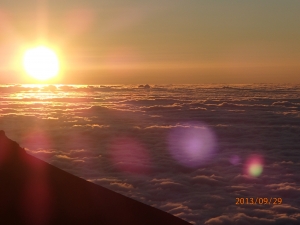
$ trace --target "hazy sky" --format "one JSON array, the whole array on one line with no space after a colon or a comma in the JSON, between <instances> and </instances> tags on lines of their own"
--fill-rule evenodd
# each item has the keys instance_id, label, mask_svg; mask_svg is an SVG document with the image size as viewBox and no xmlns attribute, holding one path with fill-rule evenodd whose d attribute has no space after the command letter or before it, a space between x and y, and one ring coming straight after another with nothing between
<instances>
[{"instance_id":1,"label":"hazy sky","mask_svg":"<svg viewBox=\"0 0 300 225\"><path fill-rule=\"evenodd\" d=\"M300 19L299 15L300 7L300 0L266 0L262 1L254 0L249 1L231 0L223 1L209 0L205 1L199 0L180 1L159 0L149 1L117 0L111 1L105 0L99 1L93 0L35 1L23 0L18 2L6 0L0 2L0 64L2 72L0 82L31 82L19 67L18 61L24 48L42 43L48 45L57 51L61 60L62 70L56 82L92 84L133 83L236 83L271 82L300 83Z\"/></svg>"}]
</instances>

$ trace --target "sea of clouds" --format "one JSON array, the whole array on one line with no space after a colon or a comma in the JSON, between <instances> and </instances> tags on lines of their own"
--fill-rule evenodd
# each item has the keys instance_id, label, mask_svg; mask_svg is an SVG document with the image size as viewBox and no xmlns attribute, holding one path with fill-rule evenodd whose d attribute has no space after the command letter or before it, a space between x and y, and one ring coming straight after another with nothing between
<instances>
[{"instance_id":1,"label":"sea of clouds","mask_svg":"<svg viewBox=\"0 0 300 225\"><path fill-rule=\"evenodd\" d=\"M108 85L104 86L70 85L0 85L0 129L5 130L8 137L16 141L32 155L73 174L127 196L168 212L194 224L214 225L219 224L300 224L300 85L272 85L268 84L250 85L219 85L154 85L150 87L142 85Z\"/></svg>"}]
</instances>

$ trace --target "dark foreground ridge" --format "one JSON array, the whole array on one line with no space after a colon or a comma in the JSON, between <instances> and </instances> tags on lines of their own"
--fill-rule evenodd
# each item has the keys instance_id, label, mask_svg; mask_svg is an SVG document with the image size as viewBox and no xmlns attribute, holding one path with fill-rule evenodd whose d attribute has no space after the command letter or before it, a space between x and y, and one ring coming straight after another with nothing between
<instances>
[{"instance_id":1,"label":"dark foreground ridge","mask_svg":"<svg viewBox=\"0 0 300 225\"><path fill-rule=\"evenodd\" d=\"M31 224L35 225L62 224L90 224L113 225L153 225L157 224L168 225L187 225L190 224L172 215L119 194L75 176L53 166L27 154L26 151L15 142L7 138L4 131L0 131L0 224Z\"/></svg>"}]
</instances>

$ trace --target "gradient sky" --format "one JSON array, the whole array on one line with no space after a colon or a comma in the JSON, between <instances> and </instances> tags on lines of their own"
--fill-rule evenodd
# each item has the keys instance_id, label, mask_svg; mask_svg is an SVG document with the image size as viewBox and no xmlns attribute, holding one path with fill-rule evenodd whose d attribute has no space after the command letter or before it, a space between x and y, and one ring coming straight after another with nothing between
<instances>
[{"instance_id":1,"label":"gradient sky","mask_svg":"<svg viewBox=\"0 0 300 225\"><path fill-rule=\"evenodd\" d=\"M300 7L300 1L296 0L275 1L271 0L260 1L256 0L249 1L231 0L223 1L209 0L171 1L167 0L139 1L130 0L100 1L92 0L80 1L76 0L52 1L43 0L35 1L23 0L18 2L6 0L0 2L0 60L1 72L0 83L22 83L35 82L28 78L20 68L19 63L22 52L26 47L43 43L55 49L61 58L62 70L55 82L59 83L82 84L192 83L300 83L300 19L299 15Z\"/></svg>"}]
</instances>

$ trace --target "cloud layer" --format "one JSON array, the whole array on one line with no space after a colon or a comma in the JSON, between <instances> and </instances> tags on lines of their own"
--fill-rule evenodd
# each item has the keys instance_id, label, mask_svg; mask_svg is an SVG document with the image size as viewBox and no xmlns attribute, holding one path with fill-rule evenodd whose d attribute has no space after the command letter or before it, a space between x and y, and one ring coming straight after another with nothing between
<instances>
[{"instance_id":1,"label":"cloud layer","mask_svg":"<svg viewBox=\"0 0 300 225\"><path fill-rule=\"evenodd\" d=\"M300 103L299 86L279 85L187 85L183 86L165 85L142 88L134 86L30 86L6 85L1 87L0 125L9 137L15 140L31 154L71 173L125 195L171 213L194 224L298 224L300 220L300 180L298 173L300 167L299 154L300 138Z\"/></svg>"}]
</instances>

